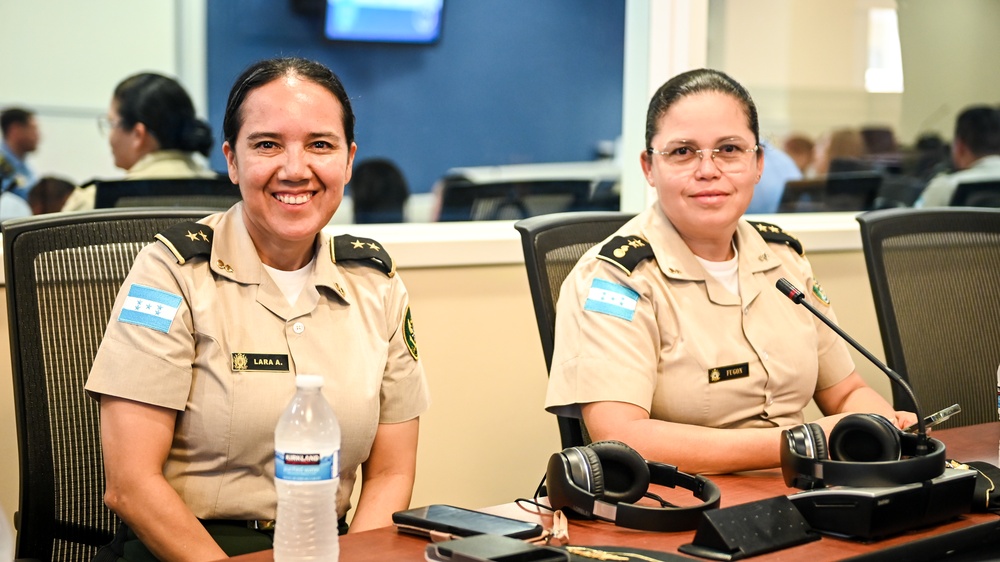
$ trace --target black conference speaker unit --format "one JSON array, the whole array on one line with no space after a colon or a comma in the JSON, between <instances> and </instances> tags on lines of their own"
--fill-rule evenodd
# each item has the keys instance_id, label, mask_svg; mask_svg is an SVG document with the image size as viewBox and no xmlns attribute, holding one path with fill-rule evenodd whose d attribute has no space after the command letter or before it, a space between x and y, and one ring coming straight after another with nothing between
<instances>
[{"instance_id":1,"label":"black conference speaker unit","mask_svg":"<svg viewBox=\"0 0 1000 562\"><path fill-rule=\"evenodd\" d=\"M813 529L826 533L865 540L876 539L911 529L937 524L970 512L976 483L976 471L947 468L942 475L929 481L888 487L855 487L837 486L812 489L787 496Z\"/></svg>"}]
</instances>

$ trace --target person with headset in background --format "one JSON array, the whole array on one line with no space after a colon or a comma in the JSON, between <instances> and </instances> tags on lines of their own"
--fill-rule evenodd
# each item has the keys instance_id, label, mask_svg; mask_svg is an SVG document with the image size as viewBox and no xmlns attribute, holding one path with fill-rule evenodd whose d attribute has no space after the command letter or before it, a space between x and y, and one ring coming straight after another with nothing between
<instances>
[{"instance_id":1,"label":"person with headset in background","mask_svg":"<svg viewBox=\"0 0 1000 562\"><path fill-rule=\"evenodd\" d=\"M776 226L742 220L764 165L756 107L745 88L723 72L701 69L682 73L663 84L650 101L646 123L646 148L639 160L648 183L656 189L659 200L581 258L563 284L557 306L554 351L545 407L550 413L582 419L593 441L614 440L626 443L648 460L672 464L689 473L724 473L778 466L782 429L804 423L803 409L813 398L825 416L816 422L828 433L849 412L881 413L900 429L916 421L914 413L896 411L857 374L845 343L809 311L788 301L774 286L783 276L805 291L810 302L834 318L832 309L798 241Z\"/></svg>"},{"instance_id":2,"label":"person with headset in background","mask_svg":"<svg viewBox=\"0 0 1000 562\"><path fill-rule=\"evenodd\" d=\"M232 182L239 184L242 200L227 211L167 229L139 253L120 291L85 388L99 402L107 504L124 522L102 560L211 560L271 548L277 499L274 481L274 432L278 419L295 392L295 374L312 373L324 376L324 393L336 412L343 436L339 454L340 484L336 506L343 532L360 466L361 490L349 531L356 532L391 524L391 513L408 507L415 478L419 417L429 406L427 382L416 345L408 293L385 249L373 240L346 235L331 237L322 231L341 204L357 150L351 101L337 75L320 63L299 58L279 58L255 62L236 79L225 107L223 148Z\"/></svg>"},{"instance_id":3,"label":"person with headset in background","mask_svg":"<svg viewBox=\"0 0 1000 562\"><path fill-rule=\"evenodd\" d=\"M107 115L98 118L99 128L108 138L116 167L126 170L126 179L215 177L219 175L195 159L194 154L199 153L207 157L214 142L209 124L196 117L193 102L182 86L174 79L156 73L141 73L126 78L116 86ZM96 188L91 184L76 189L63 206L62 211L89 210L95 207Z\"/></svg>"}]
</instances>

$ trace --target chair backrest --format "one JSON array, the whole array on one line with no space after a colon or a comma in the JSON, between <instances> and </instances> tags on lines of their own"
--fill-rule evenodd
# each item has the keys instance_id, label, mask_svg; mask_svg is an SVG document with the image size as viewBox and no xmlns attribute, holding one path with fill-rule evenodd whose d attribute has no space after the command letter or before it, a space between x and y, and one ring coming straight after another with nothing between
<instances>
[{"instance_id":1,"label":"chair backrest","mask_svg":"<svg viewBox=\"0 0 1000 562\"><path fill-rule=\"evenodd\" d=\"M882 175L874 172L846 172L837 174L832 173L827 176L826 183L825 205L827 211L862 211L874 209L874 204L883 180Z\"/></svg>"},{"instance_id":2,"label":"chair backrest","mask_svg":"<svg viewBox=\"0 0 1000 562\"><path fill-rule=\"evenodd\" d=\"M911 384L925 415L955 403L961 404L962 412L940 427L950 427L997 421L996 398L997 369L1000 364L1000 287L996 275L1000 268L1000 210L984 209L933 208L929 209L886 209L858 215L863 246L887 363ZM894 404L898 409L912 409L911 400L899 389L893 388Z\"/></svg>"},{"instance_id":3,"label":"chair backrest","mask_svg":"<svg viewBox=\"0 0 1000 562\"><path fill-rule=\"evenodd\" d=\"M202 218L212 210L142 209L119 209L44 215L6 221L2 224L8 313L20 474L19 508L15 518L17 533L16 557L52 561L90 561L100 545L110 542L117 524L115 515L103 505L104 481L97 402L85 395L84 384L110 317L115 298L139 250L153 241L154 234L177 222Z\"/></svg>"},{"instance_id":4,"label":"chair backrest","mask_svg":"<svg viewBox=\"0 0 1000 562\"><path fill-rule=\"evenodd\" d=\"M816 212L861 211L873 209L882 183L882 176L874 172L860 171L832 173L823 178L787 181L779 206L779 212Z\"/></svg>"},{"instance_id":5,"label":"chair backrest","mask_svg":"<svg viewBox=\"0 0 1000 562\"><path fill-rule=\"evenodd\" d=\"M593 211L550 214L528 218L515 223L515 227L520 233L526 268L547 371L550 370L554 344L555 309L562 283L579 259L586 251L612 234L635 215L624 212L603 212ZM563 447L584 445L585 441L582 427L578 420L559 417L558 422Z\"/></svg>"},{"instance_id":6,"label":"chair backrest","mask_svg":"<svg viewBox=\"0 0 1000 562\"><path fill-rule=\"evenodd\" d=\"M442 182L441 202L438 221L501 220L516 220L550 213L588 210L593 183L588 180L523 180L488 183L474 183L461 177L450 177Z\"/></svg>"},{"instance_id":7,"label":"chair backrest","mask_svg":"<svg viewBox=\"0 0 1000 562\"><path fill-rule=\"evenodd\" d=\"M1000 180L996 181L983 181L962 183L958 185L950 201L950 206L980 207L1000 207Z\"/></svg>"},{"instance_id":8,"label":"chair backrest","mask_svg":"<svg viewBox=\"0 0 1000 562\"><path fill-rule=\"evenodd\" d=\"M227 209L241 199L239 188L226 177L219 176L218 178L184 178L101 181L94 182L96 191L94 208L101 209L123 207L191 207L221 210Z\"/></svg>"},{"instance_id":9,"label":"chair backrest","mask_svg":"<svg viewBox=\"0 0 1000 562\"><path fill-rule=\"evenodd\" d=\"M792 180L787 181L779 204L779 212L816 212L825 210L825 198L826 182L824 178L814 179Z\"/></svg>"}]
</instances>

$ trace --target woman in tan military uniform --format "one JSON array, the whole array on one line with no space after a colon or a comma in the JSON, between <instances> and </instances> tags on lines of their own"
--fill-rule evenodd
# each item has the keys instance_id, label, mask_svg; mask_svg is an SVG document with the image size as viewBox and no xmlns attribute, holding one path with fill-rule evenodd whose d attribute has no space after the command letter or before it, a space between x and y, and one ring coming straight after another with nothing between
<instances>
[{"instance_id":1,"label":"woman in tan military uniform","mask_svg":"<svg viewBox=\"0 0 1000 562\"><path fill-rule=\"evenodd\" d=\"M139 73L126 78L115 87L107 114L98 120L101 131L107 136L115 166L126 171L125 179L134 180L176 178L211 178L219 175L198 162L195 155L209 156L213 142L211 129L208 123L196 117L193 102L181 84L172 78L154 73ZM96 187L91 183L74 190L62 206L63 212L95 209Z\"/></svg>"},{"instance_id":2,"label":"woman in tan military uniform","mask_svg":"<svg viewBox=\"0 0 1000 562\"><path fill-rule=\"evenodd\" d=\"M362 490L350 530L355 531L391 524L391 513L408 507L414 479L419 416L429 403L422 363L418 359L406 290L384 249L373 240L347 236L329 237L322 232L341 202L356 150L350 101L336 76L321 64L299 59L275 59L254 64L236 81L226 108L223 147L232 181L239 184L243 201L228 211L170 229L141 252L121 290L86 389L101 402L102 440L107 478L106 502L126 523L111 549L122 560L211 560L270 547L270 535L256 532L275 517L273 432L279 416L294 394L295 373L320 373L327 380L323 391L336 410L343 432L338 513L342 518L348 511L357 468L362 467Z\"/></svg>"},{"instance_id":3,"label":"woman in tan military uniform","mask_svg":"<svg viewBox=\"0 0 1000 562\"><path fill-rule=\"evenodd\" d=\"M582 417L593 440L622 440L646 457L697 473L728 472L778 466L780 429L804 422L802 410L813 397L826 416L817 422L828 432L845 412L880 412L901 426L916 420L913 414L896 411L858 376L844 342L805 309L789 302L774 286L782 276L806 291L811 302L833 317L833 312L797 242L775 226L741 220L763 168L756 109L747 91L726 74L704 69L684 73L666 82L653 97L647 114L646 146L640 160L647 182L657 190L659 202L638 215L602 245L586 253L563 285L557 307L555 347L545 408L563 416Z\"/></svg>"}]
</instances>

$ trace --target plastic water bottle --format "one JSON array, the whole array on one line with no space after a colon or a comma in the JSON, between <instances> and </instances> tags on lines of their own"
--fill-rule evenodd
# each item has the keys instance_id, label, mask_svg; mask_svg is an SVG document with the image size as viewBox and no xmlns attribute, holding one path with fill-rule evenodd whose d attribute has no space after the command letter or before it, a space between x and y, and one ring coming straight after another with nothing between
<instances>
[{"instance_id":1,"label":"plastic water bottle","mask_svg":"<svg viewBox=\"0 0 1000 562\"><path fill-rule=\"evenodd\" d=\"M275 431L275 481L277 492L277 513L274 540L274 562L324 561L335 562L339 556L338 518L336 508L336 499L339 482L341 433L338 421L332 408L322 394L323 378L318 375L296 375L296 394L280 418Z\"/></svg>"},{"instance_id":2,"label":"plastic water bottle","mask_svg":"<svg viewBox=\"0 0 1000 562\"><path fill-rule=\"evenodd\" d=\"M0 512L0 560L14 560L15 542L13 529L6 515L6 511Z\"/></svg>"}]
</instances>

